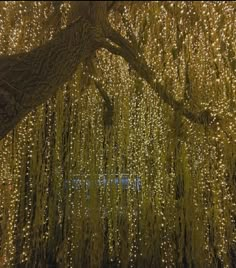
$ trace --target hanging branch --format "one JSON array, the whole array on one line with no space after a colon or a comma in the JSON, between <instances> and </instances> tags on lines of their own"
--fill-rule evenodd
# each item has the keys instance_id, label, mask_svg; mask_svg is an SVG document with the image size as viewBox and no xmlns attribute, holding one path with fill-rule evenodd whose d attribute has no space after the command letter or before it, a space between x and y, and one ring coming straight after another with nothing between
<instances>
[{"instance_id":1,"label":"hanging branch","mask_svg":"<svg viewBox=\"0 0 236 268\"><path fill-rule=\"evenodd\" d=\"M164 85L157 81L155 73L151 69L148 65L145 60L130 43L129 41L125 39L122 35L115 30L109 25L107 25L106 37L110 39L114 43L112 44L107 41L102 46L112 53L120 56L124 58L143 79L148 83L164 102L184 116L189 120L194 123L205 125L214 125L221 120L219 116L215 115L210 110L206 109L199 112L194 112L190 110L184 106L183 102L177 101L171 93L166 91Z\"/></svg>"},{"instance_id":2,"label":"hanging branch","mask_svg":"<svg viewBox=\"0 0 236 268\"><path fill-rule=\"evenodd\" d=\"M105 110L104 115L104 124L107 126L111 126L112 122L113 112L113 104L110 98L107 93L102 84L98 79L101 75L99 71L95 62L96 62L97 58L96 59L96 54L94 53L84 62L86 70L85 74L87 79L84 81L88 80L86 84L82 86L88 86L89 83L94 82L95 86L97 89L104 102L104 106Z\"/></svg>"},{"instance_id":3,"label":"hanging branch","mask_svg":"<svg viewBox=\"0 0 236 268\"><path fill-rule=\"evenodd\" d=\"M104 101L105 107L106 107L104 115L104 122L105 126L109 126L108 127L112 125L112 121L114 110L114 108L110 98L109 97L107 93L103 88L102 84L99 81L95 80L94 81L95 85Z\"/></svg>"},{"instance_id":4,"label":"hanging branch","mask_svg":"<svg viewBox=\"0 0 236 268\"><path fill-rule=\"evenodd\" d=\"M103 88L101 83L99 81L95 80L94 81L95 85L104 101L106 106L108 110L112 110L113 109L113 105L107 93Z\"/></svg>"}]
</instances>

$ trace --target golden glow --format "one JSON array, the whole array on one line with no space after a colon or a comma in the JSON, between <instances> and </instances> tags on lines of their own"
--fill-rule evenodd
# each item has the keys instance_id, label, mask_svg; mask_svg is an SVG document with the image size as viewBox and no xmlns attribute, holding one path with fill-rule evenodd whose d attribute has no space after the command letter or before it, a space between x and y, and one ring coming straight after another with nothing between
<instances>
[{"instance_id":1,"label":"golden glow","mask_svg":"<svg viewBox=\"0 0 236 268\"><path fill-rule=\"evenodd\" d=\"M105 127L103 121L105 105L95 86L91 83L81 91L81 78L85 69L81 65L73 78L52 98L25 118L0 144L0 266L14 267L18 263L30 263L32 267L38 262L54 256L57 263L61 262L63 267L101 267L106 263L116 263L123 267L175 267L185 262L196 267L215 267L219 261L225 267L231 267L230 251L236 244L235 219L236 208L235 199L235 147L236 127L235 123L236 83L231 54L235 49L235 11L231 2L150 2L142 9L125 8L123 20L111 15L110 19L126 38L130 38L131 29L137 38L144 55L159 81L191 110L198 111L207 107L224 118L224 125L212 130L191 123L163 103L152 89L133 72L124 60L103 50L97 52L97 66L103 85L114 105L113 127ZM44 26L54 9L50 2L5 2L0 3L0 54L11 54L29 50L52 37L57 29ZM64 4L59 11L63 14L59 26L65 27L70 4ZM124 174L128 174L129 182L126 190L113 182L116 176L121 183ZM137 176L141 181L141 190L137 191L134 186ZM74 178L80 178L80 184L73 182ZM133 22L127 25L125 20Z\"/></svg>"}]
</instances>

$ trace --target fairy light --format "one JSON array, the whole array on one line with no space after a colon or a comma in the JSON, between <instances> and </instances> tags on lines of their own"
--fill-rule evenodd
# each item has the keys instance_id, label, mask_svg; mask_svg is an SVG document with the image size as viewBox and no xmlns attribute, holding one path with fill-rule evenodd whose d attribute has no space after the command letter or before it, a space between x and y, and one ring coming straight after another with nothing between
<instances>
[{"instance_id":1,"label":"fairy light","mask_svg":"<svg viewBox=\"0 0 236 268\"><path fill-rule=\"evenodd\" d=\"M236 242L235 221L236 207L232 187L234 150L235 124L233 107L235 103L235 80L229 55L234 43L234 10L230 1L216 4L176 2L152 2L145 4L145 12L125 5L123 15L130 25L113 13L110 18L113 25L131 42L132 31L140 42L140 46L149 66L156 75L156 80L166 86L167 90L191 110L198 111L207 107L226 120L225 125L220 125L213 131L196 125L181 117L163 103L152 89L120 58L101 50L96 54L99 78L114 106L112 127L104 126L104 101L91 81L84 90L80 89L82 76L88 72L85 66L80 66L76 74L53 98L26 117L13 133L0 142L0 220L5 232L0 238L0 261L9 267L22 263L33 266L38 261L37 256L48 258L43 252L49 250L57 262L66 267L84 266L98 267L113 263L119 267L174 267L183 263L202 267L215 265L218 260L226 267L230 267L229 248ZM52 38L56 30L53 25L46 29L42 28L55 10L50 2L6 2L1 3L0 20L0 54L11 54L27 51ZM60 5L60 27L67 27L70 2ZM141 181L141 189L137 191L135 184L138 177ZM190 87L186 90L187 72L191 83ZM127 187L122 184L126 175L128 183Z\"/></svg>"}]
</instances>

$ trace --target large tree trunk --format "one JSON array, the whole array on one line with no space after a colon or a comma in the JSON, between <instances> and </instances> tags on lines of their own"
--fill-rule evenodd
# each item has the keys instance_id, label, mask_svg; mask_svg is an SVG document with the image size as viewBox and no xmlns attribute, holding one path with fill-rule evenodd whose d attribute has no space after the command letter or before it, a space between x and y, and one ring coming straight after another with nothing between
<instances>
[{"instance_id":1,"label":"large tree trunk","mask_svg":"<svg viewBox=\"0 0 236 268\"><path fill-rule=\"evenodd\" d=\"M34 108L44 102L55 93L57 89L70 79L79 64L93 53L99 47L98 38L98 31L89 23L87 19L81 17L65 29L61 31L51 40L44 45L34 49L28 53L19 54L10 56L1 56L0 61L0 139L4 137L10 130L14 128L19 121Z\"/></svg>"}]
</instances>

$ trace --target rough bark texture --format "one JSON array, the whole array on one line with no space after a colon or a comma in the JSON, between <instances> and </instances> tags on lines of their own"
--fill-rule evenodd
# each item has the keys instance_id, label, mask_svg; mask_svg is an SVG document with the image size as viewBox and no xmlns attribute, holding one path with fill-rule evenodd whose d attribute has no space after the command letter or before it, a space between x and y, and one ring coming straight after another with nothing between
<instances>
[{"instance_id":1,"label":"rough bark texture","mask_svg":"<svg viewBox=\"0 0 236 268\"><path fill-rule=\"evenodd\" d=\"M4 137L22 118L34 108L43 103L55 93L57 89L70 79L79 64L93 53L99 46L96 31L86 19L80 18L65 29L58 33L55 38L49 41L45 44L27 53L9 56L0 56L0 63L0 139Z\"/></svg>"}]
</instances>

